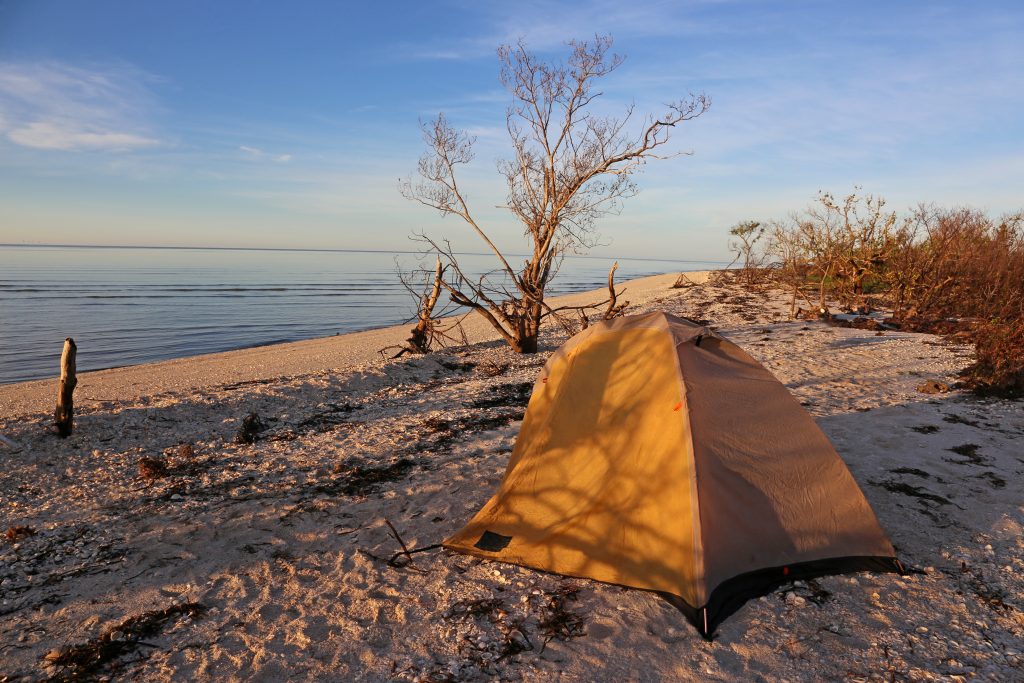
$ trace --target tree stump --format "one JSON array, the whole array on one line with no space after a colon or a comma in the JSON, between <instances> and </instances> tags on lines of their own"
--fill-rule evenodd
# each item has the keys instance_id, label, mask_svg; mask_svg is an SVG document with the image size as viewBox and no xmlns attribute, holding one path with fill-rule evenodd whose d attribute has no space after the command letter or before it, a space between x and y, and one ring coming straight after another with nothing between
<instances>
[{"instance_id":1,"label":"tree stump","mask_svg":"<svg viewBox=\"0 0 1024 683\"><path fill-rule=\"evenodd\" d=\"M61 370L58 395L55 412L55 426L60 437L67 437L72 433L73 425L73 393L77 383L76 372L76 362L77 346L71 337L65 339L61 361Z\"/></svg>"}]
</instances>

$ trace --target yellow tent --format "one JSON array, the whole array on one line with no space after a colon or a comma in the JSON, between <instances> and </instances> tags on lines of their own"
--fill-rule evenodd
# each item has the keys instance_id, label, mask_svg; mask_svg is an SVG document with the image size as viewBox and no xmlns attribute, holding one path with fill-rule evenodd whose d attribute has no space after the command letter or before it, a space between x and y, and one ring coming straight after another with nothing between
<instances>
[{"instance_id":1,"label":"yellow tent","mask_svg":"<svg viewBox=\"0 0 1024 683\"><path fill-rule=\"evenodd\" d=\"M706 638L750 597L765 593L788 580L856 570L902 571L891 545L850 472L816 424L774 376L735 344L688 320L659 312L615 319L582 331L551 356L535 385L521 431L499 490L463 529L444 542L450 549L557 573L657 591L681 609Z\"/></svg>"}]
</instances>

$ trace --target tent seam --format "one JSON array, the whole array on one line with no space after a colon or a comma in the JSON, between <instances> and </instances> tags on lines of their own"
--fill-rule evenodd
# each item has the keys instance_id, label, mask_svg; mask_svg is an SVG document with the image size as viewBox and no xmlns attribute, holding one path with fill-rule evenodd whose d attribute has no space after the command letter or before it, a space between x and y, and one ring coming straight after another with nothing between
<instances>
[{"instance_id":1,"label":"tent seam","mask_svg":"<svg viewBox=\"0 0 1024 683\"><path fill-rule=\"evenodd\" d=\"M690 477L690 497L694 521L692 533L693 537L693 556L694 560L693 577L698 582L697 587L701 599L693 607L698 609L707 602L709 595L704 568L705 562L705 556L703 540L703 531L699 487L697 482L698 474L696 453L694 444L692 423L690 412L688 390L679 356L680 347L694 338L685 341L674 345L675 352L673 356L675 360L682 401L682 407L681 411L689 449L690 465L692 473Z\"/></svg>"}]
</instances>

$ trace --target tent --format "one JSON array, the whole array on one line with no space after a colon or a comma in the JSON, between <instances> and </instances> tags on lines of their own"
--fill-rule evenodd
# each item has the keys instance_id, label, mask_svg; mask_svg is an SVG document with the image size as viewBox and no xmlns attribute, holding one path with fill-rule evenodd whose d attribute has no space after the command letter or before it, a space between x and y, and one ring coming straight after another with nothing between
<instances>
[{"instance_id":1,"label":"tent","mask_svg":"<svg viewBox=\"0 0 1024 683\"><path fill-rule=\"evenodd\" d=\"M500 488L465 527L443 543L449 549L561 574L656 591L679 608L706 639L711 637L719 623L749 600L791 580L852 571L902 571L893 548L849 470L807 412L769 371L736 345L693 321L658 312L606 321L576 335L550 357L535 384L522 427Z\"/></svg>"}]
</instances>

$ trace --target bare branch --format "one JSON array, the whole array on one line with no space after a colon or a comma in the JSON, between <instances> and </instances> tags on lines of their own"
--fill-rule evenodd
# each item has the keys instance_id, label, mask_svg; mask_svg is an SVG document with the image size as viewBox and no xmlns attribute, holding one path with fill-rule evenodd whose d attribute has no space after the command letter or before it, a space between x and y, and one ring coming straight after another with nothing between
<instances>
[{"instance_id":1,"label":"bare branch","mask_svg":"<svg viewBox=\"0 0 1024 683\"><path fill-rule=\"evenodd\" d=\"M506 114L506 128L513 147L512 158L500 161L497 168L507 184L506 208L521 221L532 252L520 270L516 271L471 214L456 178L458 166L471 162L473 138L450 127L443 114L423 128L428 150L419 163L420 184L402 180L400 188L404 196L441 212L461 217L497 257L501 265L501 281L493 284L486 275L471 280L460 268L450 249L437 251L451 267L442 285L453 302L481 313L519 352L536 350L541 319L553 311L544 302L546 290L565 254L582 253L599 242L595 225L602 216L619 213L625 200L637 192L632 178L648 160L670 158L687 152L662 153L676 126L704 114L711 102L701 93L668 104L663 116L646 118L635 134L630 134L635 111L632 105L619 118L594 114L593 103L604 94L595 85L623 64L624 58L611 52L612 37L598 35L591 41L571 41L566 62L545 62L529 51L523 41L499 47L500 80L513 98ZM609 317L622 312L611 284L611 304L605 314ZM586 325L583 308L578 312Z\"/></svg>"}]
</instances>

